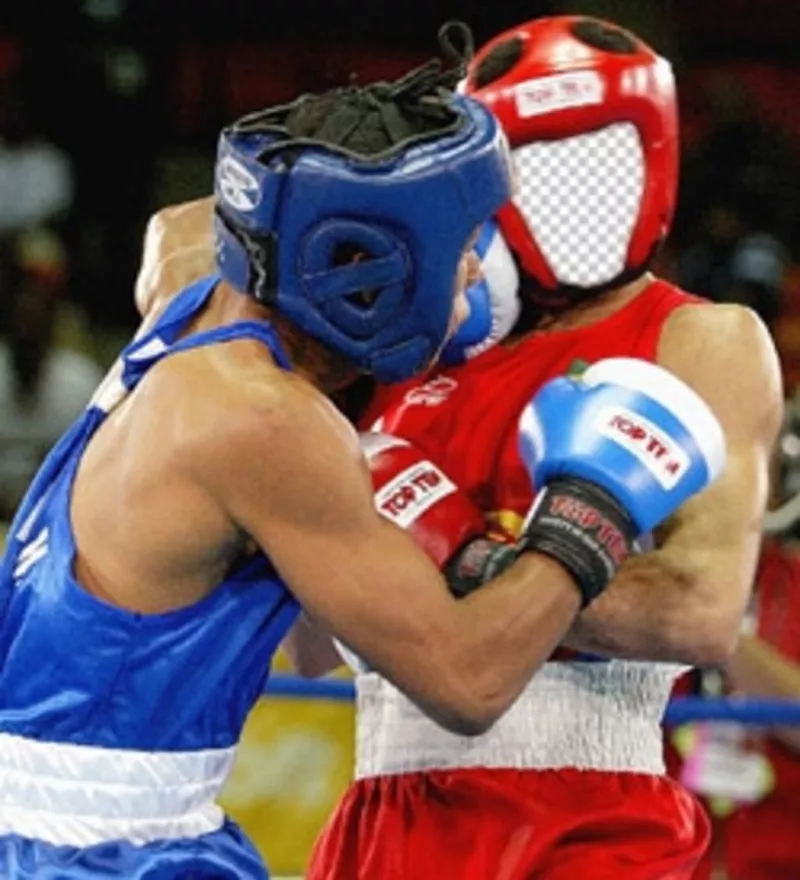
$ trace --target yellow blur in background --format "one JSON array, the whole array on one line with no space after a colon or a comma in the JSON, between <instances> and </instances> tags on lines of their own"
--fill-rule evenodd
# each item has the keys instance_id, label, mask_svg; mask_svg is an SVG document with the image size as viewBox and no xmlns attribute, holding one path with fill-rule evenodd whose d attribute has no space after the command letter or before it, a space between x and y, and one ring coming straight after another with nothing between
<instances>
[{"instance_id":1,"label":"yellow blur in background","mask_svg":"<svg viewBox=\"0 0 800 880\"><path fill-rule=\"evenodd\" d=\"M354 762L354 706L349 703L265 697L256 705L247 722L235 766L221 801L222 806L242 827L267 861L271 873L278 876L302 874L316 837L352 778ZM272 672L292 672L284 655L279 653Z\"/></svg>"}]
</instances>

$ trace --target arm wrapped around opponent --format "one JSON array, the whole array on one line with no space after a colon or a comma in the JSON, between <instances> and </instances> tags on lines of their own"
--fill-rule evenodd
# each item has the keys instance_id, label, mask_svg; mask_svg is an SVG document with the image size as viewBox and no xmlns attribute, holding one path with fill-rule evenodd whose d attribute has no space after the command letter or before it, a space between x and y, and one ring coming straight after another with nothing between
<instances>
[{"instance_id":1,"label":"arm wrapped around opponent","mask_svg":"<svg viewBox=\"0 0 800 880\"><path fill-rule=\"evenodd\" d=\"M720 474L725 458L724 436L716 419L697 394L661 367L634 359L610 359L594 365L581 378L557 378L543 387L520 418L520 452L534 484L539 490L516 546L486 537L487 524L482 514L438 467L403 440L379 434L362 434L362 444L372 475L377 510L382 516L407 531L443 571L453 594L463 597L509 568L522 554L533 552L555 559L574 579L584 608L601 595L627 558L635 551L637 538L649 532ZM351 665L363 670L363 664L345 648L341 651Z\"/></svg>"}]
</instances>

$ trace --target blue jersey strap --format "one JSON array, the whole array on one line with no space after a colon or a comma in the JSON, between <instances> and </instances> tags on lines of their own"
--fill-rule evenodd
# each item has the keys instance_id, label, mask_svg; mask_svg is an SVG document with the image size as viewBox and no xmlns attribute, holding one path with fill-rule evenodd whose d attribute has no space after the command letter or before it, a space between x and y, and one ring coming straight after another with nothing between
<instances>
[{"instance_id":1,"label":"blue jersey strap","mask_svg":"<svg viewBox=\"0 0 800 880\"><path fill-rule=\"evenodd\" d=\"M190 350L211 344L222 343L247 338L262 342L270 349L278 366L285 370L291 370L291 363L274 327L265 321L247 320L224 326L210 329L193 334L178 341L169 349L168 353L176 353Z\"/></svg>"},{"instance_id":2,"label":"blue jersey strap","mask_svg":"<svg viewBox=\"0 0 800 880\"><path fill-rule=\"evenodd\" d=\"M244 338L251 338L262 342L270 349L278 365L284 369L291 369L291 364L277 333L267 321L248 320L199 332L181 338L181 333L206 304L220 279L215 275L204 278L177 294L157 321L154 327L128 345L122 354L123 365L122 382L128 390L132 390L150 368L168 354L189 350L210 344Z\"/></svg>"}]
</instances>

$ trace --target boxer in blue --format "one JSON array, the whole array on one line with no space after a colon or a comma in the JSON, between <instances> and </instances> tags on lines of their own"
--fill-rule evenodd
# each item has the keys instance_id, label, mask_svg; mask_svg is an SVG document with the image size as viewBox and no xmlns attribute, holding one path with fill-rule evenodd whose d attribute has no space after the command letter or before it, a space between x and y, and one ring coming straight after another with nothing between
<instances>
[{"instance_id":1,"label":"boxer in blue","mask_svg":"<svg viewBox=\"0 0 800 880\"><path fill-rule=\"evenodd\" d=\"M578 611L601 593L643 528L675 508L715 477L692 426L669 414L671 403L610 385L585 391L586 405L618 395L675 431L687 457L686 479L661 489L636 459L600 436L573 405L555 431L551 399L530 422L533 435L524 453L529 471L559 487L535 511L518 547L484 539L482 517L436 467L405 447L401 465L378 488L383 508L400 511L393 519L378 514L358 437L325 396L366 372L385 382L403 379L431 365L464 316L464 289L476 278L471 236L509 196L508 154L494 118L477 104L440 88L438 70L430 65L398 81L313 96L245 118L222 133L215 175L216 273L178 292L127 347L86 411L49 454L14 518L0 572L0 876L12 880L266 878L266 869L255 850L217 805L247 713L262 692L275 650L302 608L441 723L460 733L480 733L502 714L566 632ZM370 461L385 462L403 445L378 437ZM501 572L491 584L458 601L453 596Z\"/></svg>"}]
</instances>

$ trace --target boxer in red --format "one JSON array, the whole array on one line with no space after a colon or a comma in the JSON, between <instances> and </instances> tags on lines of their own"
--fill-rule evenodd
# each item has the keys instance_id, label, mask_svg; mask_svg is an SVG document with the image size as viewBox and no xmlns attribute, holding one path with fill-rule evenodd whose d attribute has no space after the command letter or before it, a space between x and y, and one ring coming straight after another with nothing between
<instances>
[{"instance_id":1,"label":"boxer in red","mask_svg":"<svg viewBox=\"0 0 800 880\"><path fill-rule=\"evenodd\" d=\"M379 675L363 670L358 674L357 777L318 841L307 876L313 880L408 880L415 877L464 880L660 880L689 878L708 841L707 819L691 795L664 775L661 717L676 674L686 666L724 663L733 650L757 562L771 448L781 420L782 396L778 361L767 332L753 313L741 307L708 304L649 274L649 264L670 227L676 196L678 137L675 91L670 65L629 32L591 18L562 17L535 21L498 36L470 62L464 89L491 107L505 128L518 171L518 193L496 219L518 262L523 313L510 339L466 363L377 393L361 425L401 436L422 449L505 530L517 535L532 497L517 449L517 416L532 393L553 377L607 357L629 356L659 363L688 383L711 405L727 434L728 466L716 485L688 503L652 537L650 549L625 564L602 599L577 618L562 649L537 673L511 710L487 734L471 739L450 735L429 721Z\"/></svg>"},{"instance_id":2,"label":"boxer in red","mask_svg":"<svg viewBox=\"0 0 800 880\"><path fill-rule=\"evenodd\" d=\"M753 314L742 307L709 305L648 274L649 263L669 228L675 199L678 152L674 88L669 64L627 32L592 19L543 19L503 34L483 49L470 65L465 89L492 107L507 133L519 173L519 193L497 218L519 266L522 314L512 338L462 365L445 368L416 383L380 391L362 422L416 443L508 533L517 534L532 498L517 449L517 421L528 399L548 380L584 363L621 355L658 362L693 386L711 405L727 434L728 468L715 486L684 506L652 540L653 549L628 562L603 596L577 618L564 647L532 680L518 701L488 734L468 739L448 734L417 712L398 692L373 672L358 675L358 776L319 841L307 876L316 880L524 880L687 879L707 843L707 823L695 800L663 775L661 717L676 672L688 665L718 665L732 652L758 554L769 451L780 424L782 397L777 359L768 336ZM137 290L143 312L157 287L151 275L171 275L209 259L209 249L190 245L208 220L208 205L197 204L155 220L149 240L158 255ZM329 638L302 617L288 645L303 672L316 675L339 662ZM628 438L657 471L662 447L657 436ZM170 240L185 255L169 262Z\"/></svg>"}]
</instances>

